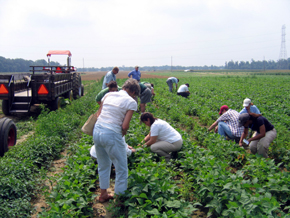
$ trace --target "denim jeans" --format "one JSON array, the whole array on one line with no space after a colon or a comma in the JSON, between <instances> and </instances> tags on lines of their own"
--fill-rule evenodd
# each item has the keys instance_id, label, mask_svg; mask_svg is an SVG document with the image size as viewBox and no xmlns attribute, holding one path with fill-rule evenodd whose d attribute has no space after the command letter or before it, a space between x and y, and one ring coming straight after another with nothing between
<instances>
[{"instance_id":1,"label":"denim jeans","mask_svg":"<svg viewBox=\"0 0 290 218\"><path fill-rule=\"evenodd\" d=\"M127 146L124 141L121 134L119 134L98 124L96 124L94 129L93 136L96 152L98 163L98 170L100 186L101 189L105 189L109 188L110 184L110 180L111 166L113 161L115 168L116 175L115 184L115 194L123 194L127 188L128 169L127 162L127 157L126 148Z\"/></svg>"},{"instance_id":2,"label":"denim jeans","mask_svg":"<svg viewBox=\"0 0 290 218\"><path fill-rule=\"evenodd\" d=\"M218 125L218 133L226 139L226 135L227 136L231 139L234 139L235 137L232 133L228 125L224 122L219 122Z\"/></svg>"},{"instance_id":3,"label":"denim jeans","mask_svg":"<svg viewBox=\"0 0 290 218\"><path fill-rule=\"evenodd\" d=\"M169 87L169 91L172 92L173 87L173 83L172 80L167 80L166 83L167 83Z\"/></svg>"}]
</instances>

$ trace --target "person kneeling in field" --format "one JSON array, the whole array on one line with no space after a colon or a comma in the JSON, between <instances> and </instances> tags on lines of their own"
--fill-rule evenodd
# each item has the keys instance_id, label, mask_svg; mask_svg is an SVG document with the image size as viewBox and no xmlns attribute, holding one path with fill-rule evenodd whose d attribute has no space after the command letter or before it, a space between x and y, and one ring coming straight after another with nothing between
<instances>
[{"instance_id":1,"label":"person kneeling in field","mask_svg":"<svg viewBox=\"0 0 290 218\"><path fill-rule=\"evenodd\" d=\"M152 113L146 112L141 115L140 120L146 125L150 127L150 131L148 135L144 138L145 144L142 146L145 147L150 146L152 152L156 153L160 156L164 156L165 158L166 162L169 162L172 157L171 158L171 153L179 151L181 149L183 142L182 138L179 132L177 131L165 121L155 118Z\"/></svg>"},{"instance_id":2,"label":"person kneeling in field","mask_svg":"<svg viewBox=\"0 0 290 218\"><path fill-rule=\"evenodd\" d=\"M188 90L189 84L187 83L182 85L181 85L178 90L177 93L177 95L179 95L186 98L190 95L189 88Z\"/></svg>"},{"instance_id":3,"label":"person kneeling in field","mask_svg":"<svg viewBox=\"0 0 290 218\"><path fill-rule=\"evenodd\" d=\"M240 114L236 111L231 109L226 105L222 105L220 109L219 115L221 115L208 129L208 131L210 131L214 128L215 128L215 132L217 132L226 139L226 136L230 139L235 141L237 144L240 140L240 138L244 130L242 126L240 128L238 119Z\"/></svg>"},{"instance_id":4,"label":"person kneeling in field","mask_svg":"<svg viewBox=\"0 0 290 218\"><path fill-rule=\"evenodd\" d=\"M255 131L257 131L257 134L253 137L249 138L246 142L249 143L249 148L250 146L251 153L255 154L258 153L258 154L264 156L262 157L268 158L268 153L269 147L272 141L276 138L277 134L277 133L273 125L264 117L260 115L244 113L239 115L239 126L243 126L244 127L244 131L240 139L239 145L242 146L243 144L243 139L245 139L248 135L248 129L250 128Z\"/></svg>"},{"instance_id":5,"label":"person kneeling in field","mask_svg":"<svg viewBox=\"0 0 290 218\"><path fill-rule=\"evenodd\" d=\"M102 89L97 95L95 99L100 106L102 98L109 92L112 92L121 90L121 88L116 85L118 84L114 81L112 81L108 83L108 87L104 89Z\"/></svg>"},{"instance_id":6,"label":"person kneeling in field","mask_svg":"<svg viewBox=\"0 0 290 218\"><path fill-rule=\"evenodd\" d=\"M127 157L131 156L132 153L136 152L136 149L135 149L128 145L125 141L125 136L123 136L124 143L126 147L126 149ZM91 157L97 161L97 157L96 152L95 145L93 145L90 150L90 153Z\"/></svg>"}]
</instances>

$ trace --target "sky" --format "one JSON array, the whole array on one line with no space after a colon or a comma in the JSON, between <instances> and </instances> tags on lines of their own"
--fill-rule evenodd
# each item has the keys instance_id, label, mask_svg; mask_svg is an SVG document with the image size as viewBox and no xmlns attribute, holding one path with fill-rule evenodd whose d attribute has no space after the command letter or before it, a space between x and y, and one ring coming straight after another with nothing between
<instances>
[{"instance_id":1,"label":"sky","mask_svg":"<svg viewBox=\"0 0 290 218\"><path fill-rule=\"evenodd\" d=\"M143 66L160 66L164 65L197 66L211 65L222 66L227 61L275 60L279 59L282 41L282 25L286 26L285 44L288 58L290 54L290 0L142 0L51 0L47 1L39 0L0 0L0 56L13 59L18 58L29 60L47 59L46 55L49 50L70 50L72 54L72 65L79 68L86 67L132 66L139 65L141 71ZM52 56L51 60L66 64L66 56Z\"/></svg>"}]
</instances>

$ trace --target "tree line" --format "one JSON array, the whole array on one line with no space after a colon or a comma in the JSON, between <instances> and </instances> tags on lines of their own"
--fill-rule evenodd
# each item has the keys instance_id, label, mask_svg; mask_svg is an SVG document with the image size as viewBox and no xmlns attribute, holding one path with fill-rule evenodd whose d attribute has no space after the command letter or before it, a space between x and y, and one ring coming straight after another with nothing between
<instances>
[{"instance_id":1,"label":"tree line","mask_svg":"<svg viewBox=\"0 0 290 218\"><path fill-rule=\"evenodd\" d=\"M29 67L32 66L47 66L48 64L48 62L47 61L43 59L34 61L30 60L25 60L20 58L14 59L5 58L1 56L0 57L0 72L29 72L31 68ZM53 62L53 61L49 64L53 66L57 66L61 65L57 62Z\"/></svg>"},{"instance_id":2,"label":"tree line","mask_svg":"<svg viewBox=\"0 0 290 218\"><path fill-rule=\"evenodd\" d=\"M232 60L228 62L225 62L225 69L233 69L252 70L260 70L258 69L265 70L286 69L290 69L290 58L286 59L284 59L276 61L276 62L272 60L266 61L256 61L252 59L251 62L247 61L239 61L241 62L235 61L235 62Z\"/></svg>"},{"instance_id":3,"label":"tree line","mask_svg":"<svg viewBox=\"0 0 290 218\"><path fill-rule=\"evenodd\" d=\"M290 58L276 61L271 60L265 61L256 61L252 59L251 61L233 61L233 60L226 62L224 66L217 66L213 65L207 66L208 65L200 66L172 66L168 65L160 66L142 66L141 69L143 71L150 71L173 70L188 70L186 69L195 70L221 70L225 69L230 70L265 70L286 69L290 69ZM48 64L47 60L42 59L34 61L30 60L25 60L20 58L14 59L5 58L0 55L0 72L29 72L31 66L47 66ZM111 67L105 67L97 68L93 67L87 68L79 68L78 71L90 72L99 71L107 71L112 70L113 66ZM121 65L120 70L126 71L130 71L134 69L134 66L130 67L122 66ZM57 66L61 65L57 62L51 61L50 65Z\"/></svg>"}]
</instances>

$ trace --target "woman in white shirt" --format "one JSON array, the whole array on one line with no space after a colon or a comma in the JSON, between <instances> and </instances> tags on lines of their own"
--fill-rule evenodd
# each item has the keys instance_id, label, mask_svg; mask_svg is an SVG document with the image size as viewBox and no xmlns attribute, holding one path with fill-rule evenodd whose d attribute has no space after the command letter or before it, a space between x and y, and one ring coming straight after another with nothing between
<instances>
[{"instance_id":1,"label":"woman in white shirt","mask_svg":"<svg viewBox=\"0 0 290 218\"><path fill-rule=\"evenodd\" d=\"M129 124L133 114L133 112L137 110L137 103L133 98L140 94L140 87L137 81L133 79L128 79L124 84L119 92L113 92L109 93L104 97L97 113L98 119L94 127L93 138L95 146L98 163L98 170L101 193L99 199L100 202L104 202L114 198L106 192L110 184L110 176L112 161L114 165L116 173L115 186L115 193L118 195L124 193L127 188L127 181L128 173L126 147L127 147L122 137L127 134L126 133L129 128Z\"/></svg>"},{"instance_id":2,"label":"woman in white shirt","mask_svg":"<svg viewBox=\"0 0 290 218\"><path fill-rule=\"evenodd\" d=\"M154 117L152 113L147 112L142 114L140 120L146 125L150 127L150 131L149 133L145 138L145 144L142 146L150 146L152 152L156 153L160 156L164 156L167 163L171 159L171 155L170 152L175 152L180 150L182 146L183 141L181 135L169 124L165 121Z\"/></svg>"}]
</instances>

